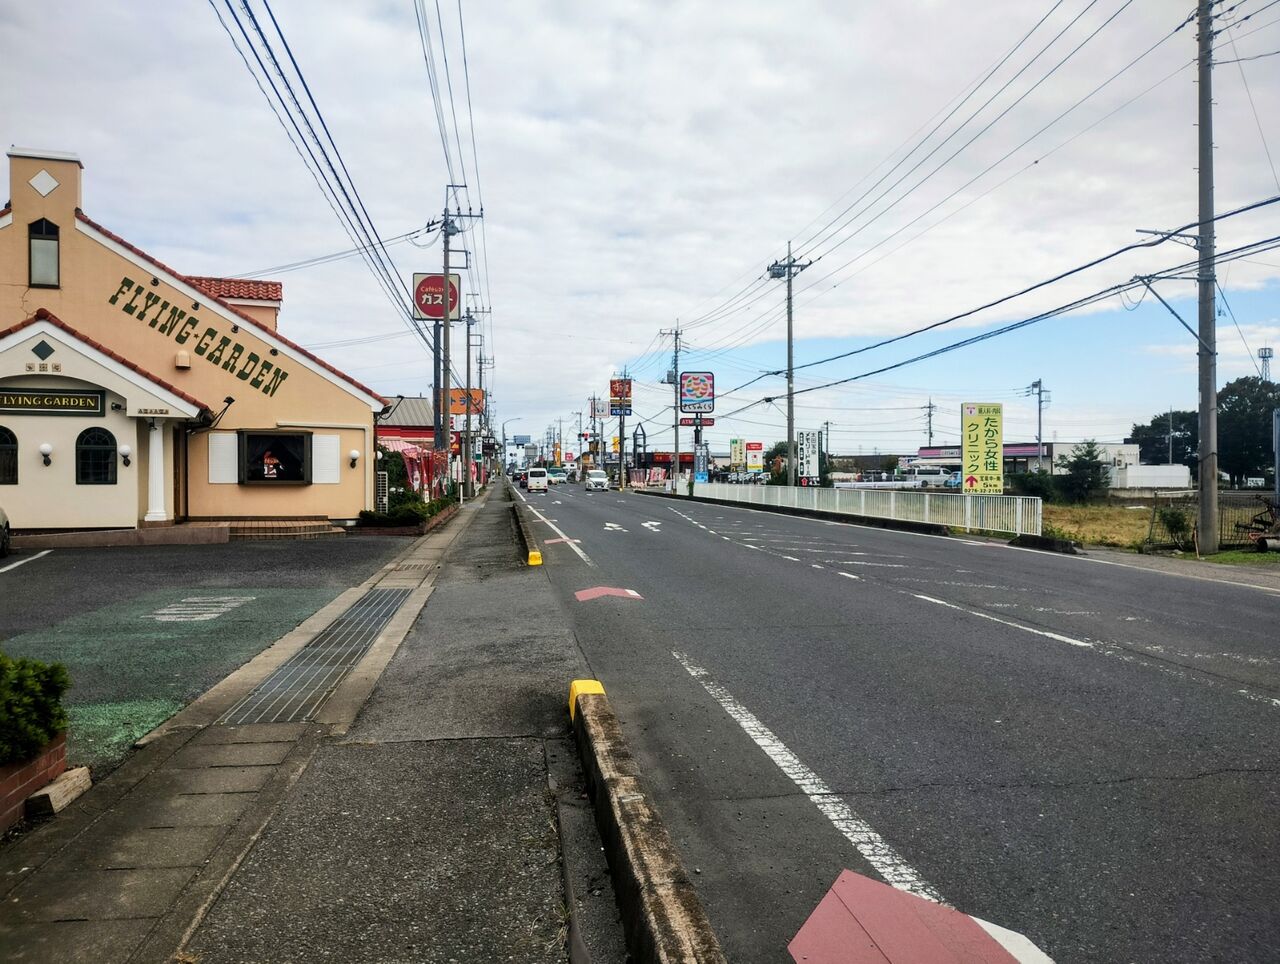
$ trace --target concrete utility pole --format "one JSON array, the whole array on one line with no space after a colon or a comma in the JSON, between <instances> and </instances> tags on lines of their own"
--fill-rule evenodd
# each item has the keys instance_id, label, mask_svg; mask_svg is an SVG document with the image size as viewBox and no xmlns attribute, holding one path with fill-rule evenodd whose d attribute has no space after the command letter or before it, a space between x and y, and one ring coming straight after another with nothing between
<instances>
[{"instance_id":1,"label":"concrete utility pole","mask_svg":"<svg viewBox=\"0 0 1280 964\"><path fill-rule=\"evenodd\" d=\"M570 413L577 417L578 431L575 446L578 450L580 462L581 460L582 451L584 442L583 433L583 412L579 411Z\"/></svg>"},{"instance_id":2,"label":"concrete utility pole","mask_svg":"<svg viewBox=\"0 0 1280 964\"><path fill-rule=\"evenodd\" d=\"M673 353L672 374L671 378L673 387L673 450L671 471L672 491L675 495L680 475L680 457L679 431L680 425L679 382L680 329L678 319L675 329L661 330L659 335L665 335L669 334L673 336Z\"/></svg>"},{"instance_id":3,"label":"concrete utility pole","mask_svg":"<svg viewBox=\"0 0 1280 964\"><path fill-rule=\"evenodd\" d=\"M624 491L627 484L626 460L625 453L626 446L625 425L625 415L619 414L619 492ZM624 380L630 378L628 370L624 368L621 376ZM625 411L625 405L620 411Z\"/></svg>"},{"instance_id":4,"label":"concrete utility pole","mask_svg":"<svg viewBox=\"0 0 1280 964\"><path fill-rule=\"evenodd\" d=\"M924 407L927 415L927 444L932 447L933 441L933 415L937 408L930 397L928 404Z\"/></svg>"},{"instance_id":5,"label":"concrete utility pole","mask_svg":"<svg viewBox=\"0 0 1280 964\"><path fill-rule=\"evenodd\" d=\"M1174 427L1173 410L1171 405L1169 412L1168 454L1168 464L1173 465L1173 439Z\"/></svg>"},{"instance_id":6,"label":"concrete utility pole","mask_svg":"<svg viewBox=\"0 0 1280 964\"><path fill-rule=\"evenodd\" d=\"M471 387L471 327L474 322L470 310L465 314L466 366L464 393L465 418L463 440L463 487L466 498L474 498L474 488L472 477L473 454L472 449L472 423L471 414L472 410Z\"/></svg>"},{"instance_id":7,"label":"concrete utility pole","mask_svg":"<svg viewBox=\"0 0 1280 964\"><path fill-rule=\"evenodd\" d=\"M786 278L787 358L787 486L794 486L796 479L796 458L794 416L794 348L793 325L793 276L809 266L813 262L797 263L791 254L791 242L788 242L786 261L772 263L768 269L771 278Z\"/></svg>"},{"instance_id":8,"label":"concrete utility pole","mask_svg":"<svg viewBox=\"0 0 1280 964\"><path fill-rule=\"evenodd\" d=\"M1027 394L1035 395L1037 399L1037 472L1043 472L1043 458L1044 454L1043 435L1043 411L1047 392L1044 388L1041 379L1036 379L1027 390Z\"/></svg>"},{"instance_id":9,"label":"concrete utility pole","mask_svg":"<svg viewBox=\"0 0 1280 964\"><path fill-rule=\"evenodd\" d=\"M1198 351L1199 397L1199 484L1198 549L1203 554L1215 554L1219 546L1218 521L1218 446L1217 429L1215 263L1212 84L1213 0L1199 0L1197 9L1198 31L1199 248L1199 333L1200 347Z\"/></svg>"}]
</instances>

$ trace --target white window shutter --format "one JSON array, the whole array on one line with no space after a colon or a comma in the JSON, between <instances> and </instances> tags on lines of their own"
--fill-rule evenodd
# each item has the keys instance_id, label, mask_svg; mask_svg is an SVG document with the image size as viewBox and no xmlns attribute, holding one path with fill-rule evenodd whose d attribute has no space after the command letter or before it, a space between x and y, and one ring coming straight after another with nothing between
<instances>
[{"instance_id":1,"label":"white window shutter","mask_svg":"<svg viewBox=\"0 0 1280 964\"><path fill-rule=\"evenodd\" d=\"M210 484L236 484L239 480L238 462L239 450L237 432L215 432L208 435L208 480Z\"/></svg>"},{"instance_id":2,"label":"white window shutter","mask_svg":"<svg viewBox=\"0 0 1280 964\"><path fill-rule=\"evenodd\" d=\"M312 435L312 472L311 476L313 484L336 484L340 483L341 464L340 435Z\"/></svg>"}]
</instances>

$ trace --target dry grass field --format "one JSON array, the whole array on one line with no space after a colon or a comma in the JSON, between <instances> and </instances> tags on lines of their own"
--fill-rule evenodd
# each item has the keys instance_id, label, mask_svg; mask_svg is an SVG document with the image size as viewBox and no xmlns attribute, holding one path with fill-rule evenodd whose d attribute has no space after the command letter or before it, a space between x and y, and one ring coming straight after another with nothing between
<instances>
[{"instance_id":1,"label":"dry grass field","mask_svg":"<svg viewBox=\"0 0 1280 964\"><path fill-rule=\"evenodd\" d=\"M1150 524L1151 508L1148 504L1133 508L1112 504L1072 505L1055 505L1046 503L1043 507L1043 522L1045 535L1055 535L1085 544L1135 549L1145 541Z\"/></svg>"}]
</instances>

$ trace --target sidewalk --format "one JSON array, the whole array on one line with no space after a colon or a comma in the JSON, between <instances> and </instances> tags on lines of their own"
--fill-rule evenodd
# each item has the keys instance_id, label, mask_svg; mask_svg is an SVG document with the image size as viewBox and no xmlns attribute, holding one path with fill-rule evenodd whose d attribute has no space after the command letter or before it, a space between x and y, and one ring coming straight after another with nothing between
<instances>
[{"instance_id":1,"label":"sidewalk","mask_svg":"<svg viewBox=\"0 0 1280 964\"><path fill-rule=\"evenodd\" d=\"M293 654L270 650L248 680L225 680L66 813L0 853L0 941L7 961L71 961L565 961L569 945L565 864L579 924L598 961L622 960L622 936L598 841L575 785L582 780L564 718L566 683L586 670L541 572L524 568L516 552L508 505L500 492L471 505L446 529L423 538L373 589L393 586L428 604L397 648L389 641L401 611L324 705L306 720L231 726L215 723Z\"/></svg>"},{"instance_id":2,"label":"sidewalk","mask_svg":"<svg viewBox=\"0 0 1280 964\"><path fill-rule=\"evenodd\" d=\"M1115 549L1090 546L1083 549L1083 554L1087 557L1108 563L1237 585L1241 585L1280 591L1280 567L1274 566L1265 568L1239 565L1231 565L1197 560L1193 557L1173 557L1162 554L1141 554Z\"/></svg>"}]
</instances>

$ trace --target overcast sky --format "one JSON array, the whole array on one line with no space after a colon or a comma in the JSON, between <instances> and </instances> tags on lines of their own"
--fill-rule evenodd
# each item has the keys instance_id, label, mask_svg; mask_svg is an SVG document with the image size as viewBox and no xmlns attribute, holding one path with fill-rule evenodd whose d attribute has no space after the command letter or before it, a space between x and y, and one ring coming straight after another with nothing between
<instances>
[{"instance_id":1,"label":"overcast sky","mask_svg":"<svg viewBox=\"0 0 1280 964\"><path fill-rule=\"evenodd\" d=\"M666 329L682 319L692 351L683 367L714 370L722 392L786 364L781 282L759 281L789 242L814 265L796 277L796 363L815 361L974 308L1137 240L1136 229L1168 228L1196 221L1195 24L1174 33L1193 4L1152 0L849 3L463 2L477 156L472 153L456 0L441 0L442 23L471 205L484 201L488 285L478 270L464 284L493 309L485 325L497 419L535 436L606 392L613 371L631 366L651 447L669 446ZM0 137L4 143L77 152L85 163L85 213L187 274L245 274L352 247L215 16L204 0L120 3L0 4ZM924 404L936 400L935 442L956 440L961 400L1005 402L1011 439L1034 437L1034 405L1020 393L1037 377L1052 391L1045 438L1120 440L1134 420L1195 403L1195 342L1149 294L1062 316L937 358L798 398L798 427L829 422L835 452L912 451L925 440ZM411 0L277 0L272 6L380 234L398 236L439 215L449 177ZM1218 212L1280 194L1280 133L1280 55L1280 9L1263 0L1234 1L1218 50L1214 81ZM352 345L331 343L408 331L359 257L272 275L285 283L281 331L388 396L429 391L431 358L410 334ZM1166 241L923 336L798 372L798 388L858 375L1194 257L1191 249ZM1220 382L1256 372L1251 355L1280 341L1280 250L1219 269L1234 317L1219 318ZM782 398L719 421L709 437L717 450L733 435L775 442L783 428ZM1280 204L1221 222L1220 250L1280 234ZM439 243L390 247L401 273L440 269ZM720 416L786 388L772 375L717 403ZM1157 289L1194 326L1194 284L1170 279ZM426 4L441 84L446 85L435 3ZM1164 42L1062 118L1054 120L1165 37ZM457 150L447 87L442 93L450 149ZM473 230L461 240L478 257L481 237ZM940 121L943 126L903 163L894 167Z\"/></svg>"}]
</instances>

